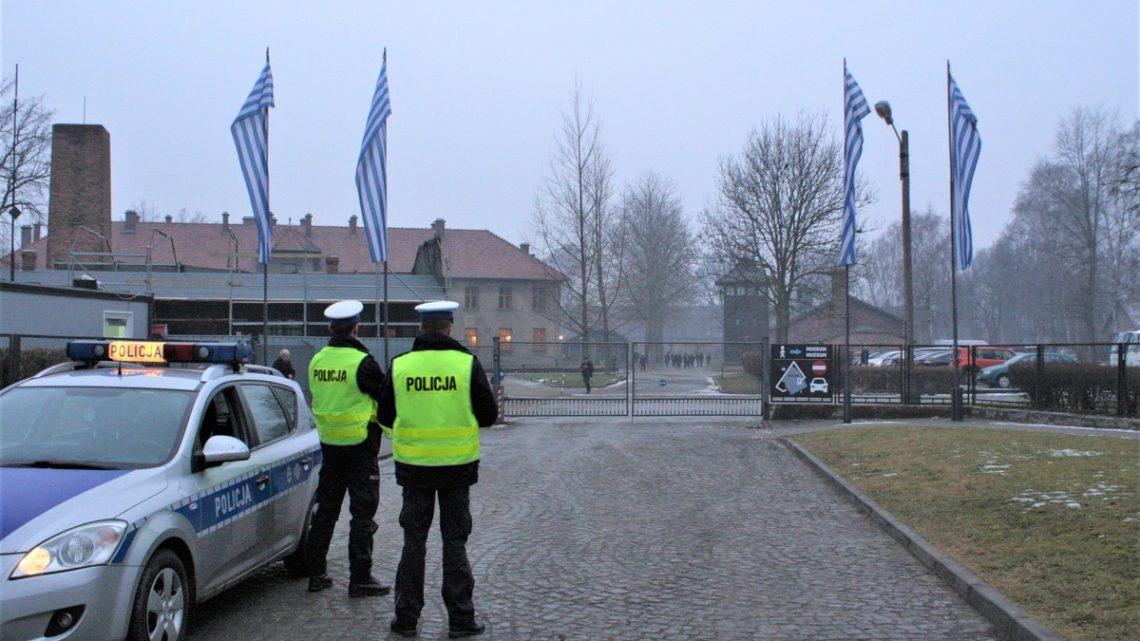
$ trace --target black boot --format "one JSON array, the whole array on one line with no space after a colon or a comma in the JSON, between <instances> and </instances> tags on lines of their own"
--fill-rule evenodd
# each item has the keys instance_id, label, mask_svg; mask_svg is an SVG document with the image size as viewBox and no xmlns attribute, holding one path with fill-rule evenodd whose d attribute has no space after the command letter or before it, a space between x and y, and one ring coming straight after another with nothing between
<instances>
[{"instance_id":1,"label":"black boot","mask_svg":"<svg viewBox=\"0 0 1140 641\"><path fill-rule=\"evenodd\" d=\"M475 636L482 634L485 630L485 625L473 619L470 622L461 624L449 624L448 637L452 639Z\"/></svg>"},{"instance_id":2,"label":"black boot","mask_svg":"<svg viewBox=\"0 0 1140 641\"><path fill-rule=\"evenodd\" d=\"M310 576L308 584L308 592L318 592L326 589L332 587L333 583L332 579L326 574L322 574L318 575Z\"/></svg>"},{"instance_id":3,"label":"black boot","mask_svg":"<svg viewBox=\"0 0 1140 641\"><path fill-rule=\"evenodd\" d=\"M417 636L417 622L411 621L411 622L402 620L397 617L393 617L390 622L390 631L403 637L410 638Z\"/></svg>"},{"instance_id":4,"label":"black boot","mask_svg":"<svg viewBox=\"0 0 1140 641\"><path fill-rule=\"evenodd\" d=\"M388 594L391 588L382 584L373 577L369 576L366 580L360 581L350 581L348 593L350 597L356 598L363 597L382 596Z\"/></svg>"}]
</instances>

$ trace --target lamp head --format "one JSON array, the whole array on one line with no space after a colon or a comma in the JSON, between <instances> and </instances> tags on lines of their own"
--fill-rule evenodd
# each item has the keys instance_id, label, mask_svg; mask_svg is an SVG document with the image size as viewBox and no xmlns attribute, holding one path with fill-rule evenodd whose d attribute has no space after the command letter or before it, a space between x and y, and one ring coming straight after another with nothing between
<instances>
[{"instance_id":1,"label":"lamp head","mask_svg":"<svg viewBox=\"0 0 1140 641\"><path fill-rule=\"evenodd\" d=\"M21 215L21 211L17 206L13 205L9 210L9 213L14 223L14 221Z\"/></svg>"},{"instance_id":2,"label":"lamp head","mask_svg":"<svg viewBox=\"0 0 1140 641\"><path fill-rule=\"evenodd\" d=\"M877 115L884 119L888 125L893 125L891 109L889 102L884 100L876 103L874 107Z\"/></svg>"}]
</instances>

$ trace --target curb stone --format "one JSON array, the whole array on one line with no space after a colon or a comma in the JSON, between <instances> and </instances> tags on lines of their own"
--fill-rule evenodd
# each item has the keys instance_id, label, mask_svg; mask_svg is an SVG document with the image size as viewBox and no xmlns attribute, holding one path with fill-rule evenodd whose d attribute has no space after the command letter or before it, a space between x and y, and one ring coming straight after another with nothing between
<instances>
[{"instance_id":1,"label":"curb stone","mask_svg":"<svg viewBox=\"0 0 1140 641\"><path fill-rule=\"evenodd\" d=\"M835 473L825 464L793 440L786 437L778 437L778 441L785 445L827 481L842 492L862 510L866 511L872 520L904 547L920 562L945 582L973 608L993 624L1000 634L1013 641L1064 641L1062 637L1039 623L995 589L940 551L847 481Z\"/></svg>"}]
</instances>

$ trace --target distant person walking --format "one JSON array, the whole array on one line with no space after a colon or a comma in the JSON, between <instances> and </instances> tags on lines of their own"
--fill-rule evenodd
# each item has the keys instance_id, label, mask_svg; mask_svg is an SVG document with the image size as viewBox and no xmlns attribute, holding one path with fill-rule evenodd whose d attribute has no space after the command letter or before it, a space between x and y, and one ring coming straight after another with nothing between
<instances>
[{"instance_id":1,"label":"distant person walking","mask_svg":"<svg viewBox=\"0 0 1140 641\"><path fill-rule=\"evenodd\" d=\"M590 358L587 355L582 361L580 365L580 369L587 395L591 392L591 378L594 372L594 366Z\"/></svg>"},{"instance_id":2,"label":"distant person walking","mask_svg":"<svg viewBox=\"0 0 1140 641\"><path fill-rule=\"evenodd\" d=\"M271 366L281 372L286 378L295 379L295 370L291 362L289 349L282 349L279 354L279 356Z\"/></svg>"},{"instance_id":3,"label":"distant person walking","mask_svg":"<svg viewBox=\"0 0 1140 641\"><path fill-rule=\"evenodd\" d=\"M442 597L448 614L448 638L470 637L483 633L486 625L476 620L473 599L474 579L465 548L472 529L469 490L477 482L480 453L479 428L494 424L499 409L485 372L477 358L450 336L456 302L436 301L415 306L421 318L419 333L410 351L394 359L378 405L378 419L392 439L396 482L402 487L403 504L398 520L404 532L404 543L396 577L395 616L390 622L390 631L404 637L416 637L419 617L424 604L426 544L438 499L443 571Z\"/></svg>"}]
</instances>

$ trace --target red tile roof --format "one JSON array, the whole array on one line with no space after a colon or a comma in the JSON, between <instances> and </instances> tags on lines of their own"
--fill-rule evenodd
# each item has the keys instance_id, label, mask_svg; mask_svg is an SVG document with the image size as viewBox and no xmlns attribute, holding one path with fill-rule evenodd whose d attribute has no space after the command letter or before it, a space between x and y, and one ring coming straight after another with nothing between
<instances>
[{"instance_id":1,"label":"red tile roof","mask_svg":"<svg viewBox=\"0 0 1140 641\"><path fill-rule=\"evenodd\" d=\"M190 267L227 271L227 259L234 251L233 240L220 223L137 222L133 233L128 233L126 221L112 221L111 244L116 255L135 254L135 256L117 256L121 263L144 263L148 245L152 245L151 258L153 265L173 265L177 253L177 262ZM515 279L563 279L559 272L490 231L484 230L445 229L442 242L444 265L450 265L450 275L459 278ZM278 256L283 254L338 257L340 273L374 273L381 267L372 262L363 229L340 226L312 226L308 236L304 225L278 225L273 226L273 253ZM389 270L398 273L411 273L419 246L434 237L434 229L390 228L388 232L389 252ZM238 269L248 272L257 272L257 226L250 222L229 225L238 246ZM45 236L22 250L37 250L37 269L44 269L47 243ZM155 230L169 235L168 240Z\"/></svg>"}]
</instances>

